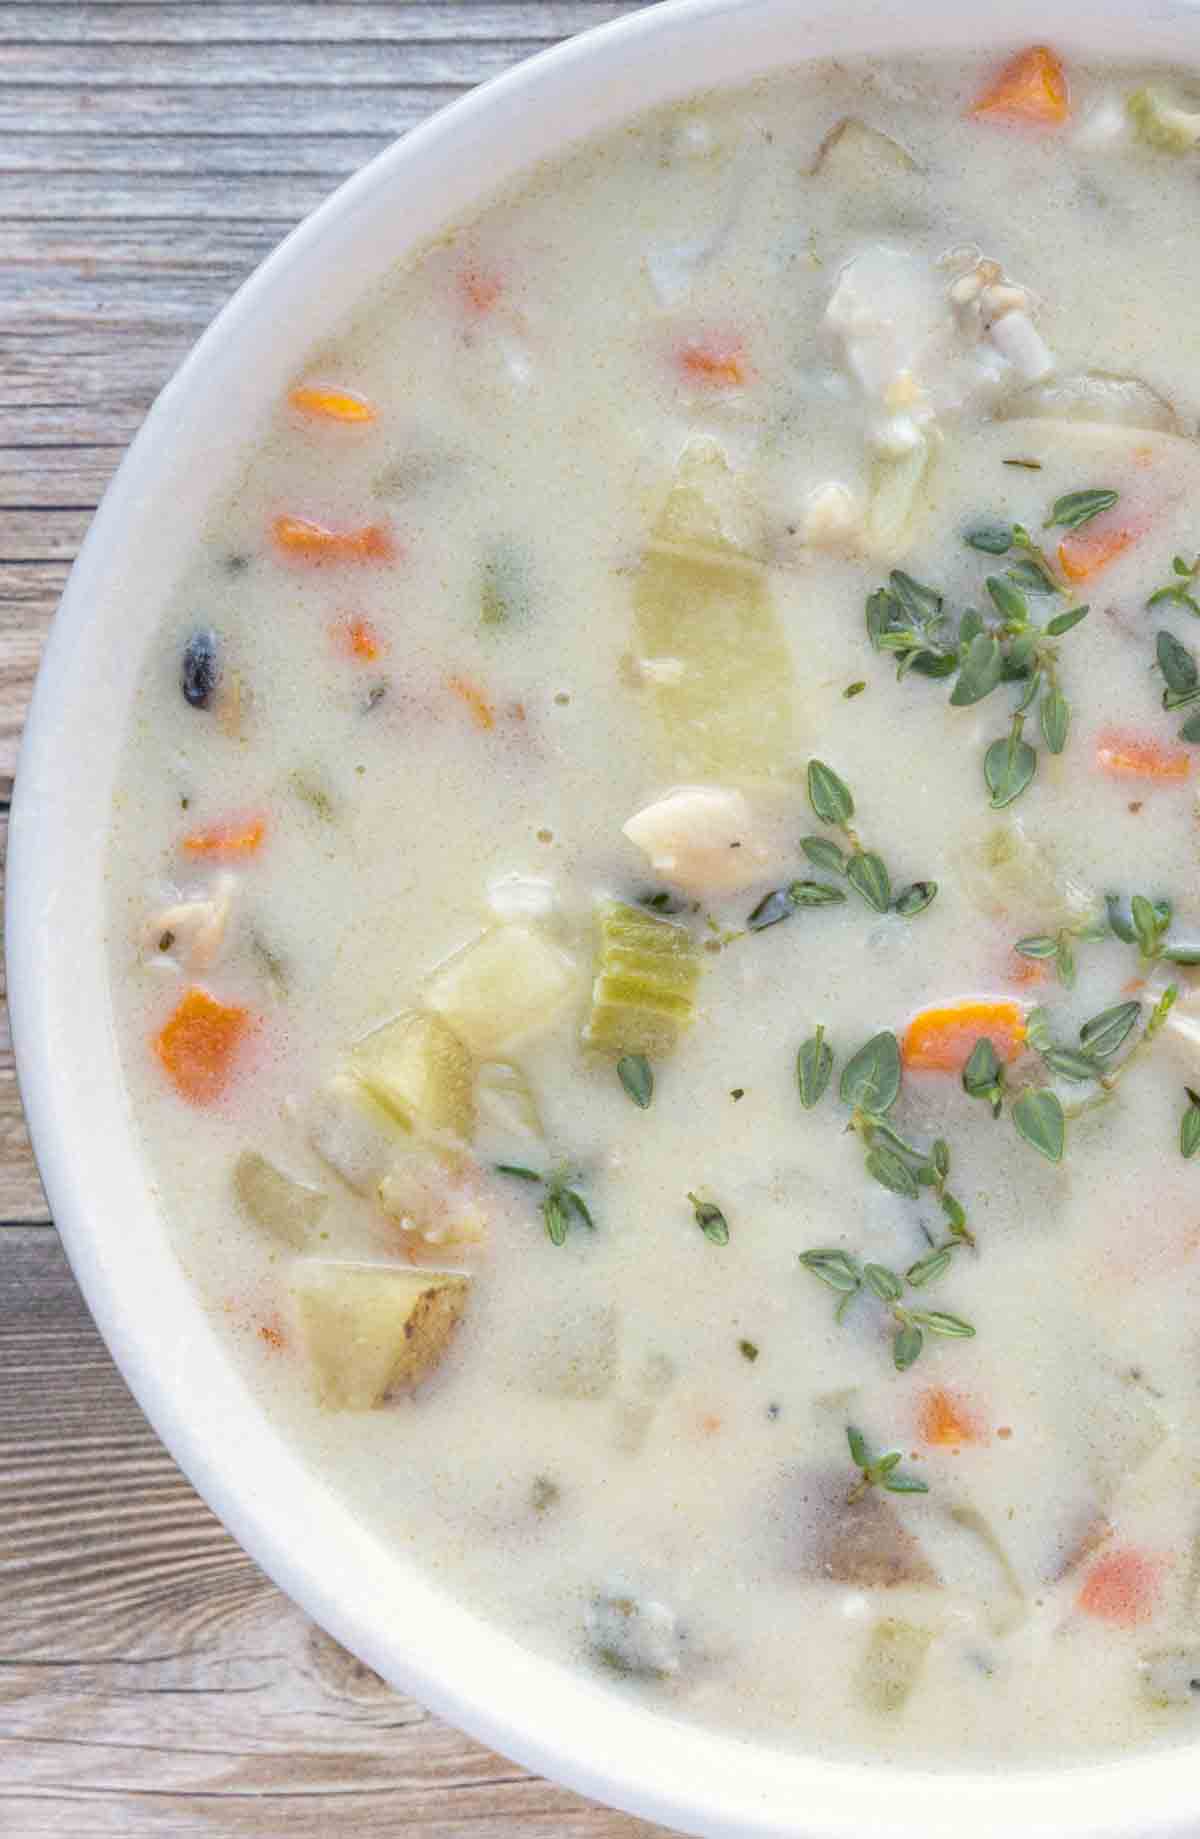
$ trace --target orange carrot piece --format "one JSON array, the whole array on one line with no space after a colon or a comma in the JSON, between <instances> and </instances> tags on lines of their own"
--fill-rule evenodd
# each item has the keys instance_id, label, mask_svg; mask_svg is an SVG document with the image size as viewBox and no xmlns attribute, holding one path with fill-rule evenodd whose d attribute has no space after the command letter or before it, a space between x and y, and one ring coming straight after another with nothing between
<instances>
[{"instance_id":1,"label":"orange carrot piece","mask_svg":"<svg viewBox=\"0 0 1200 1839\"><path fill-rule=\"evenodd\" d=\"M1009 966L1009 981L1021 986L1028 986L1040 984L1046 980L1047 974L1045 963L1039 960L1028 959L1015 952L1010 955Z\"/></svg>"},{"instance_id":2,"label":"orange carrot piece","mask_svg":"<svg viewBox=\"0 0 1200 1839\"><path fill-rule=\"evenodd\" d=\"M197 859L216 860L231 860L256 853L263 843L266 833L266 822L262 817L257 817L246 821L236 821L199 830L191 833L183 839L182 847L186 853Z\"/></svg>"},{"instance_id":3,"label":"orange carrot piece","mask_svg":"<svg viewBox=\"0 0 1200 1839\"><path fill-rule=\"evenodd\" d=\"M386 648L376 629L370 621L362 616L352 616L334 623L332 635L336 646L347 655L364 662L374 662L381 656Z\"/></svg>"},{"instance_id":4,"label":"orange carrot piece","mask_svg":"<svg viewBox=\"0 0 1200 1839\"><path fill-rule=\"evenodd\" d=\"M368 399L355 391L298 383L289 392L289 401L292 407L309 416L346 423L365 423L375 420L376 410Z\"/></svg>"},{"instance_id":5,"label":"orange carrot piece","mask_svg":"<svg viewBox=\"0 0 1200 1839\"><path fill-rule=\"evenodd\" d=\"M1046 46L1034 46L1015 56L973 104L970 113L977 118L1056 125L1064 122L1070 114L1068 87L1062 63L1054 52Z\"/></svg>"},{"instance_id":6,"label":"orange carrot piece","mask_svg":"<svg viewBox=\"0 0 1200 1839\"><path fill-rule=\"evenodd\" d=\"M1102 734L1096 755L1096 761L1101 770L1115 777L1124 777L1163 782L1181 782L1190 776L1192 761L1187 749L1167 746L1155 741L1110 731Z\"/></svg>"},{"instance_id":7,"label":"orange carrot piece","mask_svg":"<svg viewBox=\"0 0 1200 1839\"><path fill-rule=\"evenodd\" d=\"M482 730L492 730L495 725L495 710L481 689L469 679L453 675L447 681L448 688L466 704L476 725Z\"/></svg>"},{"instance_id":8,"label":"orange carrot piece","mask_svg":"<svg viewBox=\"0 0 1200 1839\"><path fill-rule=\"evenodd\" d=\"M252 1018L246 1008L221 1003L202 988L195 986L188 989L177 1007L153 1040L154 1051L179 1095L197 1106L212 1103L222 1095L233 1073L236 1057L246 1034L252 1026Z\"/></svg>"},{"instance_id":9,"label":"orange carrot piece","mask_svg":"<svg viewBox=\"0 0 1200 1839\"><path fill-rule=\"evenodd\" d=\"M1001 1061L1012 1061L1020 1051L1026 1035L1022 1008L1015 1000L968 999L955 1004L929 1008L918 1013L908 1025L901 1048L904 1064L910 1068L956 1072L963 1069L979 1036L988 1037Z\"/></svg>"},{"instance_id":10,"label":"orange carrot piece","mask_svg":"<svg viewBox=\"0 0 1200 1839\"><path fill-rule=\"evenodd\" d=\"M1106 567L1138 539L1139 532L1125 524L1098 529L1087 527L1068 533L1058 545L1058 560L1064 574L1073 582L1086 581Z\"/></svg>"},{"instance_id":11,"label":"orange carrot piece","mask_svg":"<svg viewBox=\"0 0 1200 1839\"><path fill-rule=\"evenodd\" d=\"M932 1388L922 1397L918 1418L918 1434L924 1443L937 1446L958 1446L986 1441L986 1433L976 1417L958 1396L942 1388Z\"/></svg>"},{"instance_id":12,"label":"orange carrot piece","mask_svg":"<svg viewBox=\"0 0 1200 1839\"><path fill-rule=\"evenodd\" d=\"M488 314L498 303L504 291L503 281L493 272L474 266L463 271L460 277L460 287L466 304L476 313L482 316Z\"/></svg>"},{"instance_id":13,"label":"orange carrot piece","mask_svg":"<svg viewBox=\"0 0 1200 1839\"><path fill-rule=\"evenodd\" d=\"M277 546L286 553L312 563L335 561L370 561L391 559L395 553L395 545L389 532L381 526L373 524L346 530L334 530L312 520L286 515L275 518L272 533Z\"/></svg>"},{"instance_id":14,"label":"orange carrot piece","mask_svg":"<svg viewBox=\"0 0 1200 1839\"><path fill-rule=\"evenodd\" d=\"M1107 1553L1091 1567L1084 1580L1077 1599L1078 1605L1085 1613L1119 1627L1132 1628L1149 1620L1153 1615L1158 1594L1161 1563L1131 1547Z\"/></svg>"},{"instance_id":15,"label":"orange carrot piece","mask_svg":"<svg viewBox=\"0 0 1200 1839\"><path fill-rule=\"evenodd\" d=\"M742 344L737 338L727 339L695 339L687 341L679 350L678 359L681 369L689 377L717 387L740 387L746 382L747 371Z\"/></svg>"}]
</instances>

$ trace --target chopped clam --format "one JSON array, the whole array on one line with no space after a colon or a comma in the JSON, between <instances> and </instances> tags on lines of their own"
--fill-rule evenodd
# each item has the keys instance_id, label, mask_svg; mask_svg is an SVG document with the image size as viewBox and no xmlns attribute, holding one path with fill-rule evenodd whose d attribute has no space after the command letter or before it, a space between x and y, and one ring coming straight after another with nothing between
<instances>
[{"instance_id":1,"label":"chopped clam","mask_svg":"<svg viewBox=\"0 0 1200 1839\"><path fill-rule=\"evenodd\" d=\"M646 854L654 874L696 896L711 896L739 892L759 881L772 869L772 853L757 831L749 803L741 791L720 787L687 787L676 790L639 812L622 827L625 835Z\"/></svg>"},{"instance_id":2,"label":"chopped clam","mask_svg":"<svg viewBox=\"0 0 1200 1839\"><path fill-rule=\"evenodd\" d=\"M144 925L141 944L145 954L168 959L191 971L207 970L217 961L226 940L238 878L227 871L217 876L209 893L172 903L155 913Z\"/></svg>"},{"instance_id":3,"label":"chopped clam","mask_svg":"<svg viewBox=\"0 0 1200 1839\"><path fill-rule=\"evenodd\" d=\"M402 1151L379 1183L378 1198L383 1210L405 1235L433 1246L454 1246L479 1243L485 1235L486 1217L476 1198L470 1193L461 1180L461 1160L432 1149L414 1147Z\"/></svg>"}]
</instances>

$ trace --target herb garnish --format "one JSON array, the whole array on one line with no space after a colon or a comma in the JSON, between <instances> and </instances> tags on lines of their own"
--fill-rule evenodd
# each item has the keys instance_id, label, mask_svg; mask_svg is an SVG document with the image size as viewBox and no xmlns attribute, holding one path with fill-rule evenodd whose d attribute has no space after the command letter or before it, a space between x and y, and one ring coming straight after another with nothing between
<instances>
[{"instance_id":1,"label":"herb garnish","mask_svg":"<svg viewBox=\"0 0 1200 1839\"><path fill-rule=\"evenodd\" d=\"M700 1200L693 1192L689 1191L687 1198L692 1204L696 1223L709 1241L719 1246L724 1246L729 1243L730 1235L728 1223L722 1210L713 1203Z\"/></svg>"},{"instance_id":2,"label":"herb garnish","mask_svg":"<svg viewBox=\"0 0 1200 1839\"><path fill-rule=\"evenodd\" d=\"M624 1055L617 1063L617 1072L621 1085L637 1108L647 1109L650 1105L654 1089L654 1076L650 1063L643 1054Z\"/></svg>"},{"instance_id":3,"label":"herb garnish","mask_svg":"<svg viewBox=\"0 0 1200 1839\"><path fill-rule=\"evenodd\" d=\"M1162 960L1187 966L1200 964L1200 946L1168 937L1173 915L1172 903L1164 898L1153 899L1134 894L1126 911L1119 896L1111 894L1105 896L1108 923L1112 933L1125 944L1138 943L1141 958L1144 963Z\"/></svg>"},{"instance_id":4,"label":"herb garnish","mask_svg":"<svg viewBox=\"0 0 1200 1839\"><path fill-rule=\"evenodd\" d=\"M876 1458L871 1458L862 1432L853 1426L847 1426L847 1437L851 1459L860 1471L860 1479L855 1483L848 1497L848 1503L856 1502L871 1486L880 1485L888 1492L915 1494L929 1492L928 1484L921 1479L897 1472L902 1456L901 1452L893 1451Z\"/></svg>"},{"instance_id":5,"label":"herb garnish","mask_svg":"<svg viewBox=\"0 0 1200 1839\"><path fill-rule=\"evenodd\" d=\"M1181 1120L1180 1131L1180 1152L1185 1159L1192 1159L1200 1148L1200 1096L1191 1087L1185 1087L1188 1103Z\"/></svg>"},{"instance_id":6,"label":"herb garnish","mask_svg":"<svg viewBox=\"0 0 1200 1839\"><path fill-rule=\"evenodd\" d=\"M943 1311L914 1309L904 1303L905 1286L918 1290L939 1277L949 1268L954 1247L952 1243L932 1249L910 1266L904 1277L889 1267L874 1261L861 1262L850 1253L834 1248L818 1248L798 1255L800 1263L839 1295L834 1318L840 1323L852 1299L867 1291L886 1307L895 1325L892 1346L894 1366L904 1372L921 1356L927 1333L952 1338L974 1338L976 1328L960 1316Z\"/></svg>"},{"instance_id":7,"label":"herb garnish","mask_svg":"<svg viewBox=\"0 0 1200 1839\"><path fill-rule=\"evenodd\" d=\"M1149 608L1168 603L1179 604L1196 616L1200 618L1200 602L1192 591L1200 571L1200 557L1190 564L1182 555L1176 555L1172 560L1173 579L1150 595L1145 604Z\"/></svg>"},{"instance_id":8,"label":"herb garnish","mask_svg":"<svg viewBox=\"0 0 1200 1839\"><path fill-rule=\"evenodd\" d=\"M797 1054L796 1075L801 1104L808 1110L817 1104L827 1088L834 1064L834 1056L824 1037L824 1025L818 1025L814 1035L803 1043Z\"/></svg>"},{"instance_id":9,"label":"herb garnish","mask_svg":"<svg viewBox=\"0 0 1200 1839\"><path fill-rule=\"evenodd\" d=\"M495 1164L496 1173L532 1184L543 1185L546 1191L540 1207L547 1234L552 1244L560 1246L565 1243L570 1225L576 1220L591 1230L595 1230L595 1222L585 1202L574 1186L568 1184L571 1179L565 1169L547 1173L542 1173L521 1165Z\"/></svg>"},{"instance_id":10,"label":"herb garnish","mask_svg":"<svg viewBox=\"0 0 1200 1839\"><path fill-rule=\"evenodd\" d=\"M739 1351L748 1362L753 1363L758 1359L760 1350L756 1344L747 1339L740 1339L738 1343Z\"/></svg>"},{"instance_id":11,"label":"herb garnish","mask_svg":"<svg viewBox=\"0 0 1200 1839\"><path fill-rule=\"evenodd\" d=\"M992 607L989 615L969 607L954 626L941 593L898 570L867 599L865 624L873 647L896 656L898 679L912 671L935 678L956 677L949 699L953 707L968 707L984 700L1005 682L1022 685L1007 734L990 743L984 756L983 771L992 809L1002 809L1019 797L1035 776L1039 756L1024 733L1026 717L1036 708L1042 738L1050 753L1061 754L1069 736L1071 709L1058 681L1058 640L1087 616L1088 606L1067 606L1041 624L1032 616L1028 596L1070 598L1070 588L1059 576L1049 558L1023 525L984 520L963 533L969 547L989 556L1018 555L1003 575L989 575L984 584ZM1052 506L1045 526L1074 530L1118 501L1109 488L1093 488L1061 496Z\"/></svg>"},{"instance_id":12,"label":"herb garnish","mask_svg":"<svg viewBox=\"0 0 1200 1839\"><path fill-rule=\"evenodd\" d=\"M840 875L873 910L882 913L892 911L905 918L915 917L932 903L938 891L935 881L918 881L894 895L888 870L879 854L864 849L851 823L856 811L853 796L845 781L826 763L813 758L807 766L807 796L817 819L841 831L849 847L845 849L828 837L814 835L801 838L801 849L811 863L826 873ZM801 878L765 896L746 919L750 931L760 931L790 917L797 908L840 904L846 900L845 891L834 883Z\"/></svg>"}]
</instances>

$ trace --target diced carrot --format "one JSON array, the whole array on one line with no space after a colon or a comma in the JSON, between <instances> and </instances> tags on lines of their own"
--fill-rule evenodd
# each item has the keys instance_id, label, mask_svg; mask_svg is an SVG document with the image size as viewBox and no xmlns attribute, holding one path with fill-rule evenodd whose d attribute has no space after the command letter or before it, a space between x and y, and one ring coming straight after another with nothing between
<instances>
[{"instance_id":1,"label":"diced carrot","mask_svg":"<svg viewBox=\"0 0 1200 1839\"><path fill-rule=\"evenodd\" d=\"M747 368L741 341L735 338L724 339L710 338L689 340L682 345L678 354L679 365L687 376L717 387L740 387L746 382Z\"/></svg>"},{"instance_id":2,"label":"diced carrot","mask_svg":"<svg viewBox=\"0 0 1200 1839\"><path fill-rule=\"evenodd\" d=\"M958 1003L926 1009L918 1013L909 1024L902 1045L902 1059L911 1068L956 1072L963 1069L979 1036L987 1036L1001 1061L1012 1061L1018 1054L1026 1037L1022 1006L1014 1000L968 999Z\"/></svg>"},{"instance_id":3,"label":"diced carrot","mask_svg":"<svg viewBox=\"0 0 1200 1839\"><path fill-rule=\"evenodd\" d=\"M373 524L346 530L335 530L312 520L286 515L275 518L271 532L278 547L286 553L309 562L351 561L360 562L391 559L396 553L392 536L383 526Z\"/></svg>"},{"instance_id":4,"label":"diced carrot","mask_svg":"<svg viewBox=\"0 0 1200 1839\"><path fill-rule=\"evenodd\" d=\"M1101 770L1115 777L1129 777L1162 782L1179 782L1187 779L1191 771L1191 756L1186 748L1171 747L1155 741L1107 730L1101 737L1095 759Z\"/></svg>"},{"instance_id":5,"label":"diced carrot","mask_svg":"<svg viewBox=\"0 0 1200 1839\"><path fill-rule=\"evenodd\" d=\"M718 1434L722 1428L722 1418L716 1413L709 1412L701 1415L698 1421L701 1432L706 1438Z\"/></svg>"},{"instance_id":6,"label":"diced carrot","mask_svg":"<svg viewBox=\"0 0 1200 1839\"><path fill-rule=\"evenodd\" d=\"M272 1352L281 1352L286 1349L287 1339L279 1318L276 1314L260 1324L258 1331L260 1338Z\"/></svg>"},{"instance_id":7,"label":"diced carrot","mask_svg":"<svg viewBox=\"0 0 1200 1839\"><path fill-rule=\"evenodd\" d=\"M1140 531L1123 524L1094 529L1090 526L1068 533L1058 545L1058 559L1063 572L1070 581L1079 582L1087 580L1107 566L1136 541Z\"/></svg>"},{"instance_id":8,"label":"diced carrot","mask_svg":"<svg viewBox=\"0 0 1200 1839\"><path fill-rule=\"evenodd\" d=\"M1027 987L1045 982L1047 975L1045 961L1026 958L1015 952L1010 955L1009 964L1009 981L1018 985Z\"/></svg>"},{"instance_id":9,"label":"diced carrot","mask_svg":"<svg viewBox=\"0 0 1200 1839\"><path fill-rule=\"evenodd\" d=\"M363 423L373 421L377 411L367 398L354 391L298 383L289 391L289 401L292 407L309 416L346 423Z\"/></svg>"},{"instance_id":10,"label":"diced carrot","mask_svg":"<svg viewBox=\"0 0 1200 1839\"><path fill-rule=\"evenodd\" d=\"M918 1418L918 1434L925 1445L956 1446L987 1441L986 1431L961 1398L942 1388L931 1388L922 1397Z\"/></svg>"},{"instance_id":11,"label":"diced carrot","mask_svg":"<svg viewBox=\"0 0 1200 1839\"><path fill-rule=\"evenodd\" d=\"M347 655L364 662L374 662L381 656L386 648L373 624L366 617L356 615L337 621L332 628L332 636L337 647Z\"/></svg>"},{"instance_id":12,"label":"diced carrot","mask_svg":"<svg viewBox=\"0 0 1200 1839\"><path fill-rule=\"evenodd\" d=\"M447 681L448 688L465 703L478 727L483 730L491 730L495 725L495 710L481 689L468 678L453 675Z\"/></svg>"},{"instance_id":13,"label":"diced carrot","mask_svg":"<svg viewBox=\"0 0 1200 1839\"><path fill-rule=\"evenodd\" d=\"M231 860L256 853L263 843L266 833L266 823L262 816L247 820L238 820L192 832L183 839L182 849L193 858L212 860Z\"/></svg>"},{"instance_id":14,"label":"diced carrot","mask_svg":"<svg viewBox=\"0 0 1200 1839\"><path fill-rule=\"evenodd\" d=\"M199 986L190 987L153 1041L154 1050L178 1094L193 1104L204 1105L218 1100L230 1080L241 1044L253 1024L249 1011L240 1006L223 1004Z\"/></svg>"},{"instance_id":15,"label":"diced carrot","mask_svg":"<svg viewBox=\"0 0 1200 1839\"><path fill-rule=\"evenodd\" d=\"M1078 1606L1087 1614L1120 1627L1132 1628L1148 1621L1153 1615L1158 1595L1161 1567L1161 1562L1133 1548L1124 1548L1102 1556L1088 1571L1077 1597Z\"/></svg>"},{"instance_id":16,"label":"diced carrot","mask_svg":"<svg viewBox=\"0 0 1200 1839\"><path fill-rule=\"evenodd\" d=\"M1059 125L1068 118L1070 111L1067 82L1062 63L1054 52L1046 46L1034 46L1020 53L1009 62L973 104L970 113L977 118Z\"/></svg>"},{"instance_id":17,"label":"diced carrot","mask_svg":"<svg viewBox=\"0 0 1200 1839\"><path fill-rule=\"evenodd\" d=\"M1132 997L1139 994L1145 989L1146 981L1144 977L1132 977L1123 984L1121 994L1126 997Z\"/></svg>"},{"instance_id":18,"label":"diced carrot","mask_svg":"<svg viewBox=\"0 0 1200 1839\"><path fill-rule=\"evenodd\" d=\"M490 313L498 303L504 291L504 286L500 277L492 271L473 266L464 270L460 277L461 290L465 301L472 310L481 316Z\"/></svg>"}]
</instances>

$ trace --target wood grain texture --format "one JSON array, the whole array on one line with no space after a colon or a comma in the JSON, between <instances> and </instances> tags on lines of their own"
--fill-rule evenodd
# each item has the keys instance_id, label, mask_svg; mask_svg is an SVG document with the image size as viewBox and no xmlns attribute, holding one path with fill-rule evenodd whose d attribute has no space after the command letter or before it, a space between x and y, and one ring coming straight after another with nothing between
<instances>
[{"instance_id":1,"label":"wood grain texture","mask_svg":"<svg viewBox=\"0 0 1200 1839\"><path fill-rule=\"evenodd\" d=\"M134 1406L83 1306L48 1218L20 1108L5 1016L0 1012L0 1833L22 1839L328 1839L347 1830L422 1839L650 1839L653 1830L539 1781L448 1728L355 1662L272 1587L195 1496ZM151 401L213 314L291 225L351 171L445 100L539 46L630 9L618 0L317 0L287 5L245 0L90 0L74 5L0 2L0 857L17 742L43 635L97 501Z\"/></svg>"}]
</instances>

